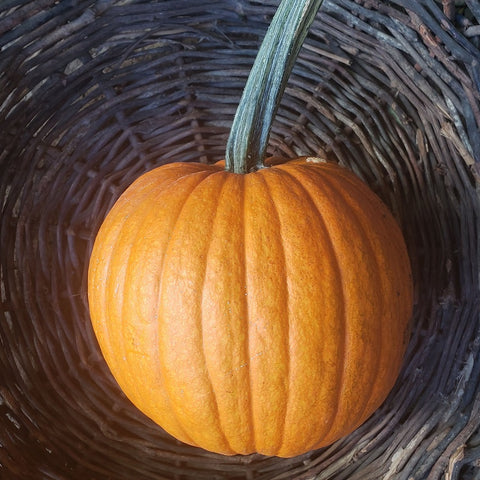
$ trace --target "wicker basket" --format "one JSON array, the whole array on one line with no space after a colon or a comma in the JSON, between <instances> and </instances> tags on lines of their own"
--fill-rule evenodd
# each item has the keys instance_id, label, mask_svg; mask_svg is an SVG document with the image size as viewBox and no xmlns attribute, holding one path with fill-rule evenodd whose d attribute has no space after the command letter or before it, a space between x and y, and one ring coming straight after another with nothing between
<instances>
[{"instance_id":1,"label":"wicker basket","mask_svg":"<svg viewBox=\"0 0 480 480\"><path fill-rule=\"evenodd\" d=\"M297 62L273 128L269 153L291 155L326 153L356 172L385 200L401 223L409 247L416 284L414 327L402 374L384 405L358 430L330 447L290 459L220 456L178 443L136 410L118 389L101 356L90 326L86 297L86 268L94 236L109 207L136 176L161 163L183 160L210 162L222 159L229 130L240 94L277 1L221 0L76 0L2 0L0 7L0 278L0 477L4 479L175 480L256 479L261 480L480 479L480 353L479 282L480 70L479 37L480 3L424 0L331 0L324 2Z\"/></svg>"}]
</instances>

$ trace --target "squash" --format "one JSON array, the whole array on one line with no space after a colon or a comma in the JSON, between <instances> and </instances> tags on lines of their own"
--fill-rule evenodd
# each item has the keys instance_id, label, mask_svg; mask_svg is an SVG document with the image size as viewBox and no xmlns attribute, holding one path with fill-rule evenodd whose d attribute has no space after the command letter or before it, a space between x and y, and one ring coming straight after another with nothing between
<instances>
[{"instance_id":1,"label":"squash","mask_svg":"<svg viewBox=\"0 0 480 480\"><path fill-rule=\"evenodd\" d=\"M126 395L147 415L181 441L225 454L260 452L267 455L292 456L330 443L358 427L382 402L396 380L405 348L411 307L410 274L405 246L399 229L388 210L370 190L351 173L331 163L315 163L302 158L244 175L228 172L220 165L169 163L142 176L130 186L109 213L97 237L90 265L90 308L95 331L108 365Z\"/></svg>"},{"instance_id":2,"label":"squash","mask_svg":"<svg viewBox=\"0 0 480 480\"><path fill-rule=\"evenodd\" d=\"M260 153L250 165L245 159L237 160L239 148L232 146L229 161L214 164L186 163L165 164L139 177L116 202L98 232L89 264L88 293L92 324L106 362L123 391L138 408L178 440L225 455L254 453L290 457L330 444L358 427L381 405L397 379L407 342L412 305L412 281L407 251L400 228L386 206L362 181L343 167L308 156L292 160L270 159L258 168ZM232 129L233 144L242 136Z\"/></svg>"}]
</instances>

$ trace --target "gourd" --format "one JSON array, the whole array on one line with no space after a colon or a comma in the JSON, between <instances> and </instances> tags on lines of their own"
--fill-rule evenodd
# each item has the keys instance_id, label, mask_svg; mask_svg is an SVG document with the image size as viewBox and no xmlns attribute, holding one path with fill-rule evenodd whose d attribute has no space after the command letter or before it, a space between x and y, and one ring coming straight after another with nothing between
<instances>
[{"instance_id":1,"label":"gourd","mask_svg":"<svg viewBox=\"0 0 480 480\"><path fill-rule=\"evenodd\" d=\"M310 0L285 0L280 6L260 50L235 117L227 148L226 161L210 165L195 163L174 163L163 165L139 177L116 202L98 232L89 264L88 295L93 328L106 361L122 390L138 408L178 440L226 455L254 453L290 457L330 444L358 427L381 405L397 379L407 343L412 306L412 281L407 249L399 226L385 205L364 183L343 167L312 157L264 160L269 131L281 95L299 49L321 2Z\"/></svg>"}]
</instances>

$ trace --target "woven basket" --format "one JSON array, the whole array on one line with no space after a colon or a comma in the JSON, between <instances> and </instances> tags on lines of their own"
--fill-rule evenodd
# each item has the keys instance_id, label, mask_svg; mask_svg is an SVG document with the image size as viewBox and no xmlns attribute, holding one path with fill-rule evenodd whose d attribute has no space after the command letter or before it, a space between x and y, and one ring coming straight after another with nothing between
<instances>
[{"instance_id":1,"label":"woven basket","mask_svg":"<svg viewBox=\"0 0 480 480\"><path fill-rule=\"evenodd\" d=\"M480 352L479 285L480 69L479 38L480 2L427 1L328 0L323 4L294 69L273 127L269 153L287 155L326 154L355 172L381 196L401 223L409 247L416 286L413 331L401 376L384 405L358 430L330 447L290 459L251 456L224 457L178 443L140 413L120 392L101 356L90 325L86 295L86 272L93 238L108 209L134 178L157 165L180 160L210 162L222 159L231 122L254 57L278 2L238 0L76 0L1 0L0 5L0 278L0 479L176 480L205 479L259 480L480 479Z\"/></svg>"}]
</instances>

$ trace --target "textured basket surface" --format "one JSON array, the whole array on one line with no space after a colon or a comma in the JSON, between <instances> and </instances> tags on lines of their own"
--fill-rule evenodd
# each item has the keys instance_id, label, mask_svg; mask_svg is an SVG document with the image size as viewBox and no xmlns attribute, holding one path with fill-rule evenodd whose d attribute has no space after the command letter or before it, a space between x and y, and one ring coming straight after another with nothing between
<instances>
[{"instance_id":1,"label":"textured basket surface","mask_svg":"<svg viewBox=\"0 0 480 480\"><path fill-rule=\"evenodd\" d=\"M191 479L336 479L360 480L397 479L480 479L480 368L479 265L480 57L478 48L480 2L426 1L327 0L322 6L291 77L270 139L270 153L288 156L325 154L356 172L385 200L400 222L408 243L415 279L415 310L412 335L401 376L384 405L357 431L328 448L288 460L255 456L226 458L178 443L138 412L119 391L100 354L90 326L86 296L86 270L94 236L108 209L135 177L159 164L180 160L211 162L221 159L238 100L259 45L278 2L238 0L164 0L159 2L136 0L3 0L0 4L0 388L0 479L184 480Z\"/></svg>"}]
</instances>

